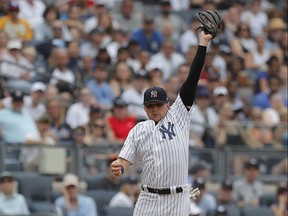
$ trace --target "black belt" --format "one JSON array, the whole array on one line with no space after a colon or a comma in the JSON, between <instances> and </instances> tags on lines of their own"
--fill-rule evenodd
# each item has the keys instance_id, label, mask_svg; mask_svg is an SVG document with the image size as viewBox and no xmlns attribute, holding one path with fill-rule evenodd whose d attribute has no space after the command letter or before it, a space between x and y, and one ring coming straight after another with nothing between
<instances>
[{"instance_id":1,"label":"black belt","mask_svg":"<svg viewBox=\"0 0 288 216\"><path fill-rule=\"evenodd\" d=\"M148 192L153 193L164 195L166 194L170 194L172 193L170 188L163 188L159 189L155 188L146 187L148 191ZM180 193L183 192L183 188L181 187L176 187L176 193ZM145 191L144 188L143 184L142 186L141 184L141 189Z\"/></svg>"}]
</instances>

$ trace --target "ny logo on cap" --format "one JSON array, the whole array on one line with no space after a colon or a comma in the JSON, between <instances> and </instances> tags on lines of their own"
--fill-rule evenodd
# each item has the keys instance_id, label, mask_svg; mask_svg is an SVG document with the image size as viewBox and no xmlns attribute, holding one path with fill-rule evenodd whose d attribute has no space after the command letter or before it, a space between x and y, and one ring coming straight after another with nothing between
<instances>
[{"instance_id":1,"label":"ny logo on cap","mask_svg":"<svg viewBox=\"0 0 288 216\"><path fill-rule=\"evenodd\" d=\"M155 90L153 91L151 91L151 98L157 98L157 91Z\"/></svg>"}]
</instances>

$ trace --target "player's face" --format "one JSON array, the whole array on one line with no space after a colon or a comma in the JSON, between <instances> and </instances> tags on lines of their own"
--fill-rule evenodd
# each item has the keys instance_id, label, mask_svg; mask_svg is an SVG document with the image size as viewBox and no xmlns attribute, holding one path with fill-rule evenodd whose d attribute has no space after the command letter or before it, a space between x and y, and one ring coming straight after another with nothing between
<instances>
[{"instance_id":1,"label":"player's face","mask_svg":"<svg viewBox=\"0 0 288 216\"><path fill-rule=\"evenodd\" d=\"M158 122L162 119L163 119L167 112L169 108L169 103L150 103L144 106L145 111L147 114L148 118L156 122Z\"/></svg>"}]
</instances>

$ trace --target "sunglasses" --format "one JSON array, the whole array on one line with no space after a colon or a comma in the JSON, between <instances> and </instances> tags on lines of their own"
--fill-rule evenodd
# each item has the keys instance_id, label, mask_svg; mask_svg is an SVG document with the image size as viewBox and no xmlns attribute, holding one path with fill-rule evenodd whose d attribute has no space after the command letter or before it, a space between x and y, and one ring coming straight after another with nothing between
<instances>
[{"instance_id":1,"label":"sunglasses","mask_svg":"<svg viewBox=\"0 0 288 216\"><path fill-rule=\"evenodd\" d=\"M104 127L104 125L102 125L94 124L93 127L95 128L99 128L103 129Z\"/></svg>"}]
</instances>

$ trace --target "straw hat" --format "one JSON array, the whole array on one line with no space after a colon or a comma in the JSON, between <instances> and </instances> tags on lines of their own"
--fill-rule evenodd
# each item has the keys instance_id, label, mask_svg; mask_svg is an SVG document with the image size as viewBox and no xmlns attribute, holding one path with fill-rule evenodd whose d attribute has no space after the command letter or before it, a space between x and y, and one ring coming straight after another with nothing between
<instances>
[{"instance_id":1,"label":"straw hat","mask_svg":"<svg viewBox=\"0 0 288 216\"><path fill-rule=\"evenodd\" d=\"M287 28L287 25L282 18L277 17L275 18L270 19L268 26L268 30L270 31L277 30L283 30Z\"/></svg>"}]
</instances>

